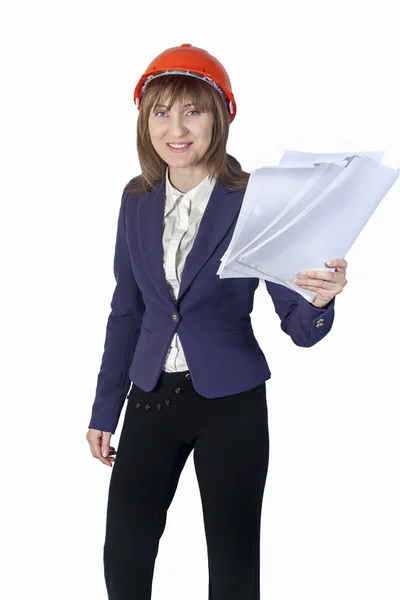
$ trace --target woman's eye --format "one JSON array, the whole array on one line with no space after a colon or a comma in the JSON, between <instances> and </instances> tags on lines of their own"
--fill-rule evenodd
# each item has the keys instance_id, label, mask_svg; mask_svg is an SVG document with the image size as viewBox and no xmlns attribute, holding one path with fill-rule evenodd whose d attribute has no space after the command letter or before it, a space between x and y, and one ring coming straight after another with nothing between
<instances>
[{"instance_id":1,"label":"woman's eye","mask_svg":"<svg viewBox=\"0 0 400 600\"><path fill-rule=\"evenodd\" d=\"M162 114L166 114L166 111L158 111L156 114L155 112L156 116L157 116L162 113ZM195 113L199 114L199 111L195 110L190 110L192 111L188 111L188 113Z\"/></svg>"}]
</instances>

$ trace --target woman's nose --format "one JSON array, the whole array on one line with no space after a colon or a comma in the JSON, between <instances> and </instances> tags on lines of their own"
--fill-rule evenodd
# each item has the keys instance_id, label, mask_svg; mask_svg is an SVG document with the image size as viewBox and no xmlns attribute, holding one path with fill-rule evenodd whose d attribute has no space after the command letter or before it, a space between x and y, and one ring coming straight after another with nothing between
<instances>
[{"instance_id":1,"label":"woman's nose","mask_svg":"<svg viewBox=\"0 0 400 600\"><path fill-rule=\"evenodd\" d=\"M179 117L175 118L171 118L170 121L170 130L172 134L179 135L187 131L187 128L183 121L183 119Z\"/></svg>"}]
</instances>

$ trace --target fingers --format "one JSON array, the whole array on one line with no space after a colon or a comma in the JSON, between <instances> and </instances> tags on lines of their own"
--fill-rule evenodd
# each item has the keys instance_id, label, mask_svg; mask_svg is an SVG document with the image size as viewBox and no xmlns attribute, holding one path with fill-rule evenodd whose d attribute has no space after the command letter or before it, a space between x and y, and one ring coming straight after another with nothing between
<instances>
[{"instance_id":1,"label":"fingers","mask_svg":"<svg viewBox=\"0 0 400 600\"><path fill-rule=\"evenodd\" d=\"M110 441L112 433L94 429L89 429L86 438L89 444L92 455L103 463L109 466L112 466L112 464L115 460L115 455L116 453L115 448L110 446Z\"/></svg>"},{"instance_id":2,"label":"fingers","mask_svg":"<svg viewBox=\"0 0 400 600\"><path fill-rule=\"evenodd\" d=\"M109 452L110 441L111 437L111 433L103 432L101 440L101 453L103 457L107 457Z\"/></svg>"},{"instance_id":3,"label":"fingers","mask_svg":"<svg viewBox=\"0 0 400 600\"><path fill-rule=\"evenodd\" d=\"M334 258L336 259L331 259L326 262L326 265L330 267L335 267L336 271L342 273L346 271L348 264L346 260L341 258Z\"/></svg>"},{"instance_id":4,"label":"fingers","mask_svg":"<svg viewBox=\"0 0 400 600\"><path fill-rule=\"evenodd\" d=\"M327 290L332 290L336 289L337 285L335 282L334 273L327 272L315 272L312 278L306 277L297 277L294 279L295 283L301 287L307 287L311 286L316 287ZM321 275L317 274L321 273Z\"/></svg>"},{"instance_id":5,"label":"fingers","mask_svg":"<svg viewBox=\"0 0 400 600\"><path fill-rule=\"evenodd\" d=\"M296 278L294 278L295 283L303 287L304 285L319 286L325 289L334 289L336 286L340 286L345 280L347 262L343 259L336 259L331 261L327 261L327 265L332 262L332 266L338 265L335 271L336 272L316 270L305 270L298 273ZM345 263L345 267L341 266ZM329 282L327 286L325 282Z\"/></svg>"}]
</instances>

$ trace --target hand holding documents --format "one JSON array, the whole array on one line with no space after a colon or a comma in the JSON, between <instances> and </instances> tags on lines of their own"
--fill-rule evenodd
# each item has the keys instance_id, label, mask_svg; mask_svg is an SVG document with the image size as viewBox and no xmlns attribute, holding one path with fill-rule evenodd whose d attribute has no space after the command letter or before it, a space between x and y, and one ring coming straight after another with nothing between
<instances>
[{"instance_id":1,"label":"hand holding documents","mask_svg":"<svg viewBox=\"0 0 400 600\"><path fill-rule=\"evenodd\" d=\"M344 257L373 213L400 175L400 169L394 169L380 164L385 152L335 153L314 154L306 152L286 151L277 166L265 166L251 172L242 205L230 244L222 258L217 274L221 278L256 277L283 285L296 291L311 303L317 294L297 286L293 280L297 273L306 269L335 271L324 264L331 257Z\"/></svg>"}]
</instances>

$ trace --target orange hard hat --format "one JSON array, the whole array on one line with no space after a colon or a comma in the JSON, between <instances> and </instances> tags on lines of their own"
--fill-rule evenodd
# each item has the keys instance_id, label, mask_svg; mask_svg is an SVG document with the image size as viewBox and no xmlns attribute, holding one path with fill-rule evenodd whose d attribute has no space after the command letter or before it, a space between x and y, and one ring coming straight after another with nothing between
<instances>
[{"instance_id":1,"label":"orange hard hat","mask_svg":"<svg viewBox=\"0 0 400 600\"><path fill-rule=\"evenodd\" d=\"M160 76L172 74L181 74L196 77L205 81L217 89L223 98L227 107L230 117L230 122L232 122L236 114L236 103L231 89L231 85L229 77L223 65L213 56L203 49L186 43L179 46L170 48L161 53L151 62L135 87L133 98L139 111L143 92L148 83L153 79Z\"/></svg>"}]
</instances>

